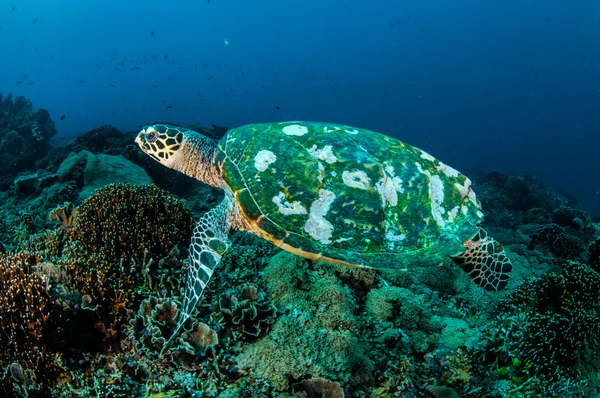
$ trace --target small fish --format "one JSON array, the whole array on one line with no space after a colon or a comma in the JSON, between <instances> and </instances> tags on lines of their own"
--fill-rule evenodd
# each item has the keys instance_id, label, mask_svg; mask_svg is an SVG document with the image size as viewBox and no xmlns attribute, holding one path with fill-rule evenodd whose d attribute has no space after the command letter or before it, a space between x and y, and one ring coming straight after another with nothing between
<instances>
[{"instance_id":1,"label":"small fish","mask_svg":"<svg viewBox=\"0 0 600 398\"><path fill-rule=\"evenodd\" d=\"M27 85L30 86L34 84L34 82L30 81L29 81Z\"/></svg>"},{"instance_id":2,"label":"small fish","mask_svg":"<svg viewBox=\"0 0 600 398\"><path fill-rule=\"evenodd\" d=\"M36 18L35 20L34 18L33 23L36 24L38 20Z\"/></svg>"},{"instance_id":3,"label":"small fish","mask_svg":"<svg viewBox=\"0 0 600 398\"><path fill-rule=\"evenodd\" d=\"M78 84L83 84L84 82L84 80L79 80Z\"/></svg>"},{"instance_id":4,"label":"small fish","mask_svg":"<svg viewBox=\"0 0 600 398\"><path fill-rule=\"evenodd\" d=\"M154 88L158 88L158 85L153 85Z\"/></svg>"},{"instance_id":5,"label":"small fish","mask_svg":"<svg viewBox=\"0 0 600 398\"><path fill-rule=\"evenodd\" d=\"M60 120L64 120L66 117L67 116L63 114L60 118Z\"/></svg>"},{"instance_id":6,"label":"small fish","mask_svg":"<svg viewBox=\"0 0 600 398\"><path fill-rule=\"evenodd\" d=\"M110 85L110 88L113 89L114 89L114 85Z\"/></svg>"},{"instance_id":7,"label":"small fish","mask_svg":"<svg viewBox=\"0 0 600 398\"><path fill-rule=\"evenodd\" d=\"M24 75L23 78L23 79L27 79L28 77L28 75Z\"/></svg>"},{"instance_id":8,"label":"small fish","mask_svg":"<svg viewBox=\"0 0 600 398\"><path fill-rule=\"evenodd\" d=\"M168 110L169 109L172 109L174 107L171 105L167 105Z\"/></svg>"},{"instance_id":9,"label":"small fish","mask_svg":"<svg viewBox=\"0 0 600 398\"><path fill-rule=\"evenodd\" d=\"M279 110L280 110L280 106L276 105L276 109Z\"/></svg>"},{"instance_id":10,"label":"small fish","mask_svg":"<svg viewBox=\"0 0 600 398\"><path fill-rule=\"evenodd\" d=\"M16 84L21 84L24 82L21 80L19 80L14 83Z\"/></svg>"},{"instance_id":11,"label":"small fish","mask_svg":"<svg viewBox=\"0 0 600 398\"><path fill-rule=\"evenodd\" d=\"M12 11L15 11L15 7L12 7Z\"/></svg>"},{"instance_id":12,"label":"small fish","mask_svg":"<svg viewBox=\"0 0 600 398\"><path fill-rule=\"evenodd\" d=\"M151 33L151 37L154 37L155 33L154 29L152 29Z\"/></svg>"}]
</instances>

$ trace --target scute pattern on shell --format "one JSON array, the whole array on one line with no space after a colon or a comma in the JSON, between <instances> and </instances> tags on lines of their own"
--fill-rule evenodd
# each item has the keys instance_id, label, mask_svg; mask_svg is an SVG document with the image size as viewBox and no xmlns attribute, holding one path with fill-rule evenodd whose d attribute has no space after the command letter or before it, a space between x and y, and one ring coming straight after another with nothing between
<instances>
[{"instance_id":1,"label":"scute pattern on shell","mask_svg":"<svg viewBox=\"0 0 600 398\"><path fill-rule=\"evenodd\" d=\"M309 122L288 122L248 125L230 130L218 145L224 180L232 189L246 219L254 232L280 246L312 258L324 257L339 262L378 268L404 268L408 265L438 265L445 257L465 251L462 242L473 237L482 218L480 207L467 178L419 149L373 131L336 124ZM255 166L255 156L265 150L272 152L278 160L259 170ZM281 211L282 203L302 205L308 212ZM287 126L303 126L302 134L285 134ZM305 228L310 219L310 228Z\"/></svg>"}]
</instances>

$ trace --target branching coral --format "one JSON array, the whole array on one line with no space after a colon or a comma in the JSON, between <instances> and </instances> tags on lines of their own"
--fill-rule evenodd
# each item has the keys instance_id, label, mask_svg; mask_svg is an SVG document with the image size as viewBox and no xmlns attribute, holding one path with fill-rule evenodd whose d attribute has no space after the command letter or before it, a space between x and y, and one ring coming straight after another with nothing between
<instances>
[{"instance_id":1,"label":"branching coral","mask_svg":"<svg viewBox=\"0 0 600 398\"><path fill-rule=\"evenodd\" d=\"M186 240L189 235L192 224L191 214L179 200L155 186L137 186L125 184L112 184L98 190L78 207L75 227L68 231L70 238L79 242L91 253L100 254L107 261L117 262L124 258L128 260L132 257L141 260L146 250L152 258L158 259L165 255L176 245Z\"/></svg>"},{"instance_id":2,"label":"branching coral","mask_svg":"<svg viewBox=\"0 0 600 398\"><path fill-rule=\"evenodd\" d=\"M90 307L100 306L103 310L115 317L122 317L126 314L125 307L136 308L133 304L139 297L140 290L144 287L153 289L153 269L179 244L185 242L191 230L192 218L190 213L178 199L153 186L135 186L123 184L113 184L100 189L78 207L75 225L67 231L67 235L72 241L72 249L63 265L72 277L74 288L83 295L87 295L91 298Z\"/></svg>"},{"instance_id":3,"label":"branching coral","mask_svg":"<svg viewBox=\"0 0 600 398\"><path fill-rule=\"evenodd\" d=\"M600 274L588 266L574 262L568 262L560 274L552 274L523 284L500 306L504 311L493 323L488 330L488 350L495 353L493 360L494 367L499 370L518 361L518 365L511 368L512 380L518 386L525 383L532 386L531 379L536 379L540 382L534 385L541 389L537 394L546 394L561 388L558 383L574 384L584 368L598 358L597 350L600 336L600 313L598 307L600 300Z\"/></svg>"},{"instance_id":4,"label":"branching coral","mask_svg":"<svg viewBox=\"0 0 600 398\"><path fill-rule=\"evenodd\" d=\"M0 320L0 365L4 368L10 364L15 369L26 369L22 372L33 371L36 376L42 373L52 373L53 369L51 352L47 347L49 342L52 329L50 305L51 298L45 288L45 282L34 273L34 268L42 259L22 252L15 255L0 255Z\"/></svg>"},{"instance_id":5,"label":"branching coral","mask_svg":"<svg viewBox=\"0 0 600 398\"><path fill-rule=\"evenodd\" d=\"M578 260L583 259L586 249L581 240L565 232L564 228L555 224L549 224L539 228L531 234L528 244L528 248L537 250L548 251L561 258L569 260Z\"/></svg>"}]
</instances>

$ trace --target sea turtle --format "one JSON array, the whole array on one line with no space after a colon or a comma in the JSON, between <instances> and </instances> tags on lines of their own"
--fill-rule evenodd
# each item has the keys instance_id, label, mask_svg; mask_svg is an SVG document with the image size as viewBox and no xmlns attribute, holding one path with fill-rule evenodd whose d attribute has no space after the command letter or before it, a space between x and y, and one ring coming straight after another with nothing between
<instances>
[{"instance_id":1,"label":"sea turtle","mask_svg":"<svg viewBox=\"0 0 600 398\"><path fill-rule=\"evenodd\" d=\"M483 213L468 178L421 150L390 137L365 129L338 124L315 122L279 122L248 125L232 129L218 141L186 128L163 124L147 125L135 139L141 150L162 164L224 190L225 194L221 203L201 217L194 230L191 243L187 284L174 337L194 309L205 287L229 244L228 235L231 229L244 230L255 234L294 254L326 262L372 268L407 269L413 266L441 265L448 256L466 271L476 284L490 291L502 290L507 284L512 266L502 246L480 229Z\"/></svg>"}]
</instances>

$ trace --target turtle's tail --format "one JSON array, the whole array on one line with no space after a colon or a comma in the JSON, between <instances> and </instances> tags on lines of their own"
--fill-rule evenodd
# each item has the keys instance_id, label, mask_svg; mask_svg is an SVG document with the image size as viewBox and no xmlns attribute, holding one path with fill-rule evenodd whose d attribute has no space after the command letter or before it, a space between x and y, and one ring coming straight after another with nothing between
<instances>
[{"instance_id":1,"label":"turtle's tail","mask_svg":"<svg viewBox=\"0 0 600 398\"><path fill-rule=\"evenodd\" d=\"M459 255L451 257L455 263L461 267L473 280L478 285L489 291L498 291L503 289L507 286L512 265L505 252L503 246L488 235L481 227L474 238L463 243L467 250Z\"/></svg>"}]
</instances>

